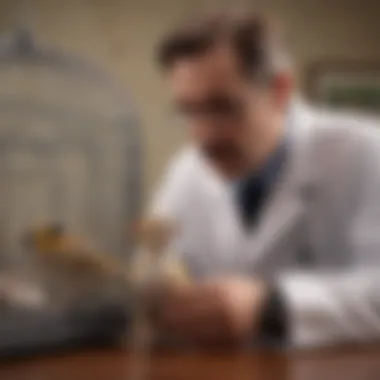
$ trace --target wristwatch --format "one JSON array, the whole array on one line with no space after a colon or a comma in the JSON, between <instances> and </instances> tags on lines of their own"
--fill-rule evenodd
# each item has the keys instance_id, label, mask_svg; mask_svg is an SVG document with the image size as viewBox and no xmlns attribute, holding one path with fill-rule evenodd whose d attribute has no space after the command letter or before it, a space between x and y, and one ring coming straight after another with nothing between
<instances>
[{"instance_id":1,"label":"wristwatch","mask_svg":"<svg viewBox=\"0 0 380 380\"><path fill-rule=\"evenodd\" d=\"M275 287L270 288L269 294L265 303L261 319L259 325L258 335L260 343L271 345L273 344L277 345L286 343L288 335L289 321L284 298L278 288L274 286Z\"/></svg>"}]
</instances>

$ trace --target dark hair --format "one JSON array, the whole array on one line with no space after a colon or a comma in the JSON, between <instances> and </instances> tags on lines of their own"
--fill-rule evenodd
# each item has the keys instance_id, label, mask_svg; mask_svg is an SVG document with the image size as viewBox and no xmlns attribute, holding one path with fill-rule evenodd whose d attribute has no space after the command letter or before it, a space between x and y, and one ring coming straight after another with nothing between
<instances>
[{"instance_id":1,"label":"dark hair","mask_svg":"<svg viewBox=\"0 0 380 380\"><path fill-rule=\"evenodd\" d=\"M169 33L159 45L158 54L158 62L163 69L170 69L178 60L203 55L216 46L222 44L228 44L235 51L243 73L250 77L273 75L277 64L274 52L284 49L281 37L276 27L269 18L262 14L250 12L220 12L208 14L195 18Z\"/></svg>"}]
</instances>

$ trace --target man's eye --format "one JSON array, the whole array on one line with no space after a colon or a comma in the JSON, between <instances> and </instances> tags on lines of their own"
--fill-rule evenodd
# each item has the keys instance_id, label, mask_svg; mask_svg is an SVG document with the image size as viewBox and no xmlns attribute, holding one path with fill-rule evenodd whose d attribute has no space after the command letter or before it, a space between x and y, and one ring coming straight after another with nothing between
<instances>
[{"instance_id":1,"label":"man's eye","mask_svg":"<svg viewBox=\"0 0 380 380\"><path fill-rule=\"evenodd\" d=\"M212 99L209 103L210 110L211 110L216 113L225 114L235 114L240 108L239 103L230 99L224 98L214 98L216 99Z\"/></svg>"},{"instance_id":2,"label":"man's eye","mask_svg":"<svg viewBox=\"0 0 380 380\"><path fill-rule=\"evenodd\" d=\"M186 116L209 115L236 115L240 111L241 107L239 102L235 100L225 97L211 97L202 101L194 102L181 102L177 103L176 108L178 113Z\"/></svg>"},{"instance_id":3,"label":"man's eye","mask_svg":"<svg viewBox=\"0 0 380 380\"><path fill-rule=\"evenodd\" d=\"M224 101L217 101L209 104L209 109L217 113L230 113L234 111L235 107L230 102Z\"/></svg>"}]
</instances>

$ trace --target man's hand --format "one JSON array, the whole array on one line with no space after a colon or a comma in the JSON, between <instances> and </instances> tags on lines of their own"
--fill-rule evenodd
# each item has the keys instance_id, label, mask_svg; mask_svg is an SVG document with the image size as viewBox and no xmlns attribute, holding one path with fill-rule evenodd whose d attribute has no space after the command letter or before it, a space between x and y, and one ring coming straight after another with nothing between
<instances>
[{"instance_id":1,"label":"man's hand","mask_svg":"<svg viewBox=\"0 0 380 380\"><path fill-rule=\"evenodd\" d=\"M268 293L266 286L262 283L248 278L222 278L204 283L176 287L167 292L161 305L158 320L160 326L169 333L187 340L201 342L238 342L254 335L257 330L261 315Z\"/></svg>"}]
</instances>

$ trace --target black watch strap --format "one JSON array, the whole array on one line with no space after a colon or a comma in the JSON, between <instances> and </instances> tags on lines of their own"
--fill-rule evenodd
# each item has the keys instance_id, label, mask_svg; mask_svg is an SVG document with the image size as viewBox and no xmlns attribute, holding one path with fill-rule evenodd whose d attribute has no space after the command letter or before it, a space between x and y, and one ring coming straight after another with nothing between
<instances>
[{"instance_id":1,"label":"black watch strap","mask_svg":"<svg viewBox=\"0 0 380 380\"><path fill-rule=\"evenodd\" d=\"M263 344L282 344L286 342L288 334L288 317L285 303L283 298L278 289L274 287L271 290L264 307L258 333L259 339Z\"/></svg>"}]
</instances>

